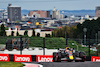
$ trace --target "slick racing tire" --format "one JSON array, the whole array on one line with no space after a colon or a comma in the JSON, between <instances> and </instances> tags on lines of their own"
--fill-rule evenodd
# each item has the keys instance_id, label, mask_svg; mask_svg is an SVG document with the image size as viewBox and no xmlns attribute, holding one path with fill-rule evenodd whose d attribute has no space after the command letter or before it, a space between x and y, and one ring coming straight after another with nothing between
<instances>
[{"instance_id":1,"label":"slick racing tire","mask_svg":"<svg viewBox=\"0 0 100 67\"><path fill-rule=\"evenodd\" d=\"M56 54L58 55L57 62L61 62L61 53L60 52Z\"/></svg>"},{"instance_id":2,"label":"slick racing tire","mask_svg":"<svg viewBox=\"0 0 100 67\"><path fill-rule=\"evenodd\" d=\"M82 59L81 62L84 62L85 60L85 53L83 52L78 53L80 54L80 58Z\"/></svg>"},{"instance_id":3,"label":"slick racing tire","mask_svg":"<svg viewBox=\"0 0 100 67\"><path fill-rule=\"evenodd\" d=\"M80 57L84 57L85 55L85 53L83 52L81 52L79 53Z\"/></svg>"},{"instance_id":4,"label":"slick racing tire","mask_svg":"<svg viewBox=\"0 0 100 67\"><path fill-rule=\"evenodd\" d=\"M85 62L85 59L83 59L79 62Z\"/></svg>"},{"instance_id":5,"label":"slick racing tire","mask_svg":"<svg viewBox=\"0 0 100 67\"><path fill-rule=\"evenodd\" d=\"M61 53L60 52L58 53L54 52L53 55L53 62L61 62Z\"/></svg>"},{"instance_id":6,"label":"slick racing tire","mask_svg":"<svg viewBox=\"0 0 100 67\"><path fill-rule=\"evenodd\" d=\"M55 51L53 54L53 62L57 62L57 53Z\"/></svg>"}]
</instances>

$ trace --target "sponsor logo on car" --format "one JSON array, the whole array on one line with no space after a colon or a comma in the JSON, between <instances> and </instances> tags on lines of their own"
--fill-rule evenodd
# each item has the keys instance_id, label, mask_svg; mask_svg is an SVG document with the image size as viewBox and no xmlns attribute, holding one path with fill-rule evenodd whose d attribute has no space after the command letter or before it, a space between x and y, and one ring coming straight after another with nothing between
<instances>
[{"instance_id":1,"label":"sponsor logo on car","mask_svg":"<svg viewBox=\"0 0 100 67\"><path fill-rule=\"evenodd\" d=\"M95 56L91 56L91 61L94 62L100 62L100 57Z\"/></svg>"},{"instance_id":2,"label":"sponsor logo on car","mask_svg":"<svg viewBox=\"0 0 100 67\"><path fill-rule=\"evenodd\" d=\"M7 54L0 54L0 61L5 61L9 62L9 55Z\"/></svg>"},{"instance_id":3,"label":"sponsor logo on car","mask_svg":"<svg viewBox=\"0 0 100 67\"><path fill-rule=\"evenodd\" d=\"M53 62L53 58L52 55L37 55L37 62Z\"/></svg>"},{"instance_id":4,"label":"sponsor logo on car","mask_svg":"<svg viewBox=\"0 0 100 67\"><path fill-rule=\"evenodd\" d=\"M15 53L14 58L14 62L31 62L31 55L16 55Z\"/></svg>"}]
</instances>

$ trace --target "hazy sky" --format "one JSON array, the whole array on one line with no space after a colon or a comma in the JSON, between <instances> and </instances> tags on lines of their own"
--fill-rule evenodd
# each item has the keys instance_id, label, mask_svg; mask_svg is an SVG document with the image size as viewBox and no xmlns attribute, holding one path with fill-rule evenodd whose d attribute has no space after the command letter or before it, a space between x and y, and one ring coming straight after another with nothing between
<instances>
[{"instance_id":1,"label":"hazy sky","mask_svg":"<svg viewBox=\"0 0 100 67\"><path fill-rule=\"evenodd\" d=\"M36 10L49 10L54 8L55 7L57 8L55 9L64 10L80 10L84 9L89 10L87 9L95 10L96 6L100 6L100 0L0 0L0 9L7 9L8 4L10 3L14 6L20 6L22 10L23 9Z\"/></svg>"}]
</instances>

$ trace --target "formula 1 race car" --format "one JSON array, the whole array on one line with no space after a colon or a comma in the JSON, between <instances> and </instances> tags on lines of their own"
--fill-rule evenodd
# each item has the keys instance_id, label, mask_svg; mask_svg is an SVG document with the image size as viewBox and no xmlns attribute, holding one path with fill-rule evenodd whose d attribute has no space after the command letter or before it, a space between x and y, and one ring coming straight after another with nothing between
<instances>
[{"instance_id":1,"label":"formula 1 race car","mask_svg":"<svg viewBox=\"0 0 100 67\"><path fill-rule=\"evenodd\" d=\"M53 55L53 62L57 62L66 61L70 62L73 61L78 62L79 61L84 62L86 58L85 55L85 53L83 52L77 52L79 51L74 52L74 51L69 48L71 47L66 47L66 49L59 49L59 51L58 52L54 52Z\"/></svg>"}]
</instances>

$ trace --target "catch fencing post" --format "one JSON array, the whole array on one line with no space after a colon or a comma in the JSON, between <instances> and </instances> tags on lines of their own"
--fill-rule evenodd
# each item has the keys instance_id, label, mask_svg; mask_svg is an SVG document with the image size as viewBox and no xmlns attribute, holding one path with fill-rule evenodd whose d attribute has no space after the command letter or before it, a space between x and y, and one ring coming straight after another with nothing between
<instances>
[{"instance_id":1,"label":"catch fencing post","mask_svg":"<svg viewBox=\"0 0 100 67\"><path fill-rule=\"evenodd\" d=\"M45 38L43 38L43 55L45 55Z\"/></svg>"},{"instance_id":2,"label":"catch fencing post","mask_svg":"<svg viewBox=\"0 0 100 67\"><path fill-rule=\"evenodd\" d=\"M23 49L22 42L22 35L20 38L20 54L22 54L22 47Z\"/></svg>"}]
</instances>

